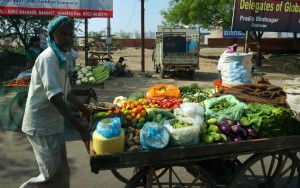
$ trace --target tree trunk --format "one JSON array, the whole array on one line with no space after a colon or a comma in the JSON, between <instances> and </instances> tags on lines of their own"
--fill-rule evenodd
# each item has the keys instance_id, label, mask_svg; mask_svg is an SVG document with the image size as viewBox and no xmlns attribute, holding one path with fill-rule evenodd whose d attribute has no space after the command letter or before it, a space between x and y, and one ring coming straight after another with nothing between
<instances>
[{"instance_id":1,"label":"tree trunk","mask_svg":"<svg viewBox=\"0 0 300 188\"><path fill-rule=\"evenodd\" d=\"M256 61L256 66L261 66L262 64L261 59L262 61L262 56L261 41L262 37L264 32L261 32L257 31L259 32L254 32L254 36L256 45L257 52Z\"/></svg>"}]
</instances>

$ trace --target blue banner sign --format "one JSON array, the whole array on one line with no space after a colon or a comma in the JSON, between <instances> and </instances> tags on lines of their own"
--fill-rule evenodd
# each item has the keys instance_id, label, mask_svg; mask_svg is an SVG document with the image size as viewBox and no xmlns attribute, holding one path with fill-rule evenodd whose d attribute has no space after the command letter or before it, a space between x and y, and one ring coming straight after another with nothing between
<instances>
[{"instance_id":1,"label":"blue banner sign","mask_svg":"<svg viewBox=\"0 0 300 188\"><path fill-rule=\"evenodd\" d=\"M245 33L241 31L229 30L223 30L223 38L243 38L245 37Z\"/></svg>"}]
</instances>

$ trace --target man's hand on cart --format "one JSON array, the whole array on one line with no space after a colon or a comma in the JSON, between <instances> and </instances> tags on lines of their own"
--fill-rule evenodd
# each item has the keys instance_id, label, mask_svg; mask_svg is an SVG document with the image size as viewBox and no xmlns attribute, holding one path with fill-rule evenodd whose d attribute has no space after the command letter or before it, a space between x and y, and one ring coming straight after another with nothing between
<instances>
[{"instance_id":1,"label":"man's hand on cart","mask_svg":"<svg viewBox=\"0 0 300 188\"><path fill-rule=\"evenodd\" d=\"M90 153L90 132L88 126L89 128L88 124L84 124L83 127L82 131L80 131L81 138L83 142L85 145L86 149L89 155Z\"/></svg>"}]
</instances>

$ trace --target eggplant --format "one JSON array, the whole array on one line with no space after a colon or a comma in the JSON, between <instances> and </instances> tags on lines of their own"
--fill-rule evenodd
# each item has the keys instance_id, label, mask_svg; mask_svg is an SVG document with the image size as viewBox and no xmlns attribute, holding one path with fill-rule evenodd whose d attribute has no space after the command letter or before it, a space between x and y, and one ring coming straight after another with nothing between
<instances>
[{"instance_id":1,"label":"eggplant","mask_svg":"<svg viewBox=\"0 0 300 188\"><path fill-rule=\"evenodd\" d=\"M253 128L251 127L247 127L249 128L246 128L247 133L254 138L258 138L259 136L258 132Z\"/></svg>"},{"instance_id":2,"label":"eggplant","mask_svg":"<svg viewBox=\"0 0 300 188\"><path fill-rule=\"evenodd\" d=\"M218 126L221 132L226 135L229 134L230 130L231 130L230 125L226 124L219 124Z\"/></svg>"},{"instance_id":3,"label":"eggplant","mask_svg":"<svg viewBox=\"0 0 300 188\"><path fill-rule=\"evenodd\" d=\"M233 138L231 136L227 136L227 140L228 142L232 142L233 140Z\"/></svg>"},{"instance_id":4,"label":"eggplant","mask_svg":"<svg viewBox=\"0 0 300 188\"><path fill-rule=\"evenodd\" d=\"M246 127L240 122L242 121L238 121L237 120L236 125L238 125L242 128Z\"/></svg>"},{"instance_id":5,"label":"eggplant","mask_svg":"<svg viewBox=\"0 0 300 188\"><path fill-rule=\"evenodd\" d=\"M242 137L238 135L234 135L233 140L234 142L238 142L243 140L243 138Z\"/></svg>"},{"instance_id":6,"label":"eggplant","mask_svg":"<svg viewBox=\"0 0 300 188\"><path fill-rule=\"evenodd\" d=\"M247 136L247 132L243 127L242 129L240 126L239 133L242 137L246 137Z\"/></svg>"},{"instance_id":7,"label":"eggplant","mask_svg":"<svg viewBox=\"0 0 300 188\"><path fill-rule=\"evenodd\" d=\"M224 120L220 122L219 125L226 125L230 126L233 125L232 121L228 120Z\"/></svg>"},{"instance_id":8,"label":"eggplant","mask_svg":"<svg viewBox=\"0 0 300 188\"><path fill-rule=\"evenodd\" d=\"M252 140L253 138L253 137L249 135L245 137L245 140Z\"/></svg>"},{"instance_id":9,"label":"eggplant","mask_svg":"<svg viewBox=\"0 0 300 188\"><path fill-rule=\"evenodd\" d=\"M238 134L240 131L241 127L237 125L232 125L231 127L231 131L234 133Z\"/></svg>"}]
</instances>

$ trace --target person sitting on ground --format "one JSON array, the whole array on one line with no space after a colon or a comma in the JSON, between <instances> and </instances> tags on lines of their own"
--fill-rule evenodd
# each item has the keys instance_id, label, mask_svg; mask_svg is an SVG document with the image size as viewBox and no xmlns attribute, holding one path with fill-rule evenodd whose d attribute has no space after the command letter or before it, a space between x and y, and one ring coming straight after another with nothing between
<instances>
[{"instance_id":1,"label":"person sitting on ground","mask_svg":"<svg viewBox=\"0 0 300 188\"><path fill-rule=\"evenodd\" d=\"M125 57L120 57L118 61L117 63L116 61L116 66L117 76L126 76L125 70L126 64L123 64L124 61L127 61L123 58Z\"/></svg>"},{"instance_id":2,"label":"person sitting on ground","mask_svg":"<svg viewBox=\"0 0 300 188\"><path fill-rule=\"evenodd\" d=\"M34 66L35 62L35 61L39 55L40 55L43 50L40 46L40 38L37 36L32 36L30 39L29 45L30 45L28 50L26 51L27 67L27 68L31 69Z\"/></svg>"},{"instance_id":3,"label":"person sitting on ground","mask_svg":"<svg viewBox=\"0 0 300 188\"><path fill-rule=\"evenodd\" d=\"M110 77L115 69L115 66L111 61L109 57L106 58L104 58L103 66L107 67L108 71L109 69L110 75Z\"/></svg>"},{"instance_id":4,"label":"person sitting on ground","mask_svg":"<svg viewBox=\"0 0 300 188\"><path fill-rule=\"evenodd\" d=\"M224 52L224 53L222 54L227 53L231 54L236 52L237 48L237 44L236 43L234 44L233 45L228 47ZM219 80L222 80L221 73L223 61L222 62L221 57L218 62L217 68L218 72L218 76Z\"/></svg>"}]
</instances>

